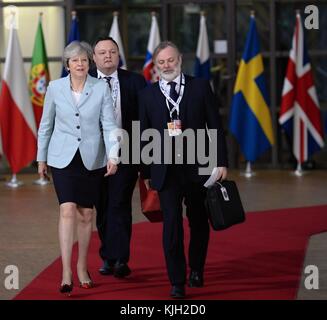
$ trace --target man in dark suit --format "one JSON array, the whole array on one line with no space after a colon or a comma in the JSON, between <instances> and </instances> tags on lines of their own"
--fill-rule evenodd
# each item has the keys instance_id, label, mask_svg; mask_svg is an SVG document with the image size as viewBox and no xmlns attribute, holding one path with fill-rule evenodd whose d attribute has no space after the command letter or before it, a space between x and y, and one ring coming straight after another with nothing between
<instances>
[{"instance_id":1,"label":"man in dark suit","mask_svg":"<svg viewBox=\"0 0 327 320\"><path fill-rule=\"evenodd\" d=\"M176 45L171 42L166 41L159 44L154 52L153 61L159 72L160 80L156 83L142 90L139 95L141 134L147 129L154 128L160 133L161 141L160 151L161 161L147 165L142 157L141 175L145 180L146 188L152 188L158 191L161 208L163 212L163 244L168 275L172 286L170 294L172 298L185 298L186 270L186 259L184 254L183 231L182 204L185 199L186 213L190 228L190 240L188 256L190 271L188 283L189 287L203 287L203 275L209 238L209 226L204 204L206 189L203 185L211 175L214 180L225 179L227 175L227 155L224 135L220 120L217 102L207 80L192 77L185 75L181 72L182 57ZM192 163L186 163L187 148L191 146L182 142L183 156L181 152L181 144L176 143L183 134L187 128L196 134L201 131L205 134L204 143L195 141L192 145L196 156L204 144L206 148L214 148L216 155L215 162L207 175L199 175L199 170L202 165L196 160ZM164 142L167 138L176 150L172 153ZM210 129L210 133L216 133L215 142L205 129ZM147 142L141 141L142 151ZM152 149L152 155L155 159L154 153L159 150ZM170 164L165 160L171 159Z\"/></svg>"},{"instance_id":2,"label":"man in dark suit","mask_svg":"<svg viewBox=\"0 0 327 320\"><path fill-rule=\"evenodd\" d=\"M100 255L104 262L99 272L104 275L113 275L118 278L122 278L128 276L131 272L128 263L130 255L130 242L132 230L132 210L131 206L132 196L138 176L138 166L129 161L129 163L120 163L118 166L117 175L108 177L103 179L103 188L98 200L96 207L97 213L97 225L99 236L101 240ZM146 86L145 79L140 75L136 73L124 70L118 68L119 64L119 48L115 40L110 37L101 37L96 40L93 47L93 58L96 65L95 69L91 70L90 74L107 82L111 92L116 120L119 127L127 131L130 139L132 132L132 121L136 121L139 119L138 112L138 103L137 98L138 92Z\"/></svg>"}]
</instances>

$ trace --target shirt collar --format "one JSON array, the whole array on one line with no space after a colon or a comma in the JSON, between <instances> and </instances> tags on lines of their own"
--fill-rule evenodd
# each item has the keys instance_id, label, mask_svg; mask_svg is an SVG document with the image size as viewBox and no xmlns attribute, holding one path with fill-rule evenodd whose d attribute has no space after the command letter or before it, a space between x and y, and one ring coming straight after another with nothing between
<instances>
[{"instance_id":1,"label":"shirt collar","mask_svg":"<svg viewBox=\"0 0 327 320\"><path fill-rule=\"evenodd\" d=\"M175 79L171 80L174 82L178 85L180 84L181 76L182 75L178 75ZM161 80L165 87L168 86L168 82L172 82L170 81L168 81L162 78Z\"/></svg>"},{"instance_id":2,"label":"shirt collar","mask_svg":"<svg viewBox=\"0 0 327 320\"><path fill-rule=\"evenodd\" d=\"M100 78L109 77L103 73L99 70L97 70L97 74L98 78L99 78L102 79ZM109 76L113 78L118 79L118 72L117 70L115 71L111 74Z\"/></svg>"}]
</instances>

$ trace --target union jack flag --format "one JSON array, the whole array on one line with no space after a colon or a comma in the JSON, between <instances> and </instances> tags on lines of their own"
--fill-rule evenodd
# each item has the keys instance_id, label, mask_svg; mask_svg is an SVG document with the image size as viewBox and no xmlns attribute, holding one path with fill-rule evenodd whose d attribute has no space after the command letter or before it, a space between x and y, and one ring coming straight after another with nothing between
<instances>
[{"instance_id":1,"label":"union jack flag","mask_svg":"<svg viewBox=\"0 0 327 320\"><path fill-rule=\"evenodd\" d=\"M279 122L293 142L293 152L295 157L300 164L307 160L315 152L321 149L324 145L323 136L322 119L312 73L311 66L305 46L303 29L300 14L297 12L295 29L286 74L284 81Z\"/></svg>"}]
</instances>

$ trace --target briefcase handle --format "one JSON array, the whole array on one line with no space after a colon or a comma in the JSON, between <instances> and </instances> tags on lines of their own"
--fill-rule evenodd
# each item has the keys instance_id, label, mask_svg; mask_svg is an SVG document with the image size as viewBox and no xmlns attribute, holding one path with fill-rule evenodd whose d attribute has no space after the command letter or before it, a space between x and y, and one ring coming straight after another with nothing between
<instances>
[{"instance_id":1,"label":"briefcase handle","mask_svg":"<svg viewBox=\"0 0 327 320\"><path fill-rule=\"evenodd\" d=\"M218 180L215 183L216 186L218 186L219 184L221 192L225 201L229 201L230 200L229 197L227 190Z\"/></svg>"}]
</instances>

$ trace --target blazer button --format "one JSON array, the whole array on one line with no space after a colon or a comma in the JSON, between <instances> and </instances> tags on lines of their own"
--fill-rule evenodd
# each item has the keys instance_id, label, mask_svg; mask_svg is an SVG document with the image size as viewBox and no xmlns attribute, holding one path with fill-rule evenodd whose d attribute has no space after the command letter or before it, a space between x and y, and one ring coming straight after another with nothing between
<instances>
[{"instance_id":1,"label":"blazer button","mask_svg":"<svg viewBox=\"0 0 327 320\"><path fill-rule=\"evenodd\" d=\"M80 129L80 126L76 126L77 129Z\"/></svg>"},{"instance_id":2,"label":"blazer button","mask_svg":"<svg viewBox=\"0 0 327 320\"><path fill-rule=\"evenodd\" d=\"M79 113L77 113L74 115L78 117L79 115Z\"/></svg>"},{"instance_id":3,"label":"blazer button","mask_svg":"<svg viewBox=\"0 0 327 320\"><path fill-rule=\"evenodd\" d=\"M81 141L81 138L76 139L79 141Z\"/></svg>"}]
</instances>

